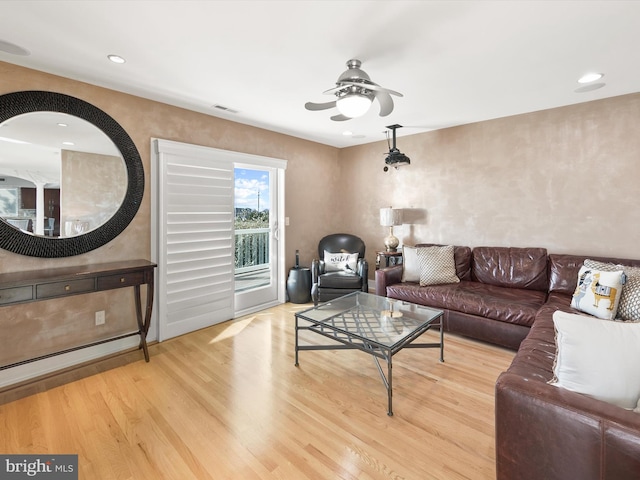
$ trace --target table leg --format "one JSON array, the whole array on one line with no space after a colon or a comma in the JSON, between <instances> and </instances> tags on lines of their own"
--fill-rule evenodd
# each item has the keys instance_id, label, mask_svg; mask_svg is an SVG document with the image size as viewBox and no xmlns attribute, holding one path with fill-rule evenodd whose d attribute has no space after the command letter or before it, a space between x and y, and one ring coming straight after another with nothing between
<instances>
[{"instance_id":1,"label":"table leg","mask_svg":"<svg viewBox=\"0 0 640 480\"><path fill-rule=\"evenodd\" d=\"M145 360L148 363L150 359L147 345L146 338L148 332L151 314L151 307L153 300L153 284L147 284L147 298L145 315L144 320L142 316L141 297L141 292L140 285L135 285L135 300L136 314L140 337L141 336L139 348L143 349Z\"/></svg>"},{"instance_id":2,"label":"table leg","mask_svg":"<svg viewBox=\"0 0 640 480\"><path fill-rule=\"evenodd\" d=\"M298 357L298 350L299 352L298 345L298 318L296 315L295 320L295 364L294 364L296 367L299 366Z\"/></svg>"},{"instance_id":3,"label":"table leg","mask_svg":"<svg viewBox=\"0 0 640 480\"><path fill-rule=\"evenodd\" d=\"M388 401L388 416L393 416L392 405L392 356L390 351L387 358L387 364L388 370L387 379Z\"/></svg>"},{"instance_id":4,"label":"table leg","mask_svg":"<svg viewBox=\"0 0 640 480\"><path fill-rule=\"evenodd\" d=\"M444 362L444 332L443 317L440 317L440 362Z\"/></svg>"}]
</instances>

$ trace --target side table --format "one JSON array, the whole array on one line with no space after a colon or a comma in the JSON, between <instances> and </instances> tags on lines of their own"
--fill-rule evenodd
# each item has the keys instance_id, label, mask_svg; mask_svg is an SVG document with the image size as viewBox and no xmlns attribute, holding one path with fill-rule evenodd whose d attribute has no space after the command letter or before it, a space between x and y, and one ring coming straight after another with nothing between
<instances>
[{"instance_id":1,"label":"side table","mask_svg":"<svg viewBox=\"0 0 640 480\"><path fill-rule=\"evenodd\" d=\"M298 304L309 303L311 300L311 272L310 268L299 267L297 268L292 268L289 272L287 283L287 292L290 302Z\"/></svg>"},{"instance_id":2,"label":"side table","mask_svg":"<svg viewBox=\"0 0 640 480\"><path fill-rule=\"evenodd\" d=\"M403 261L402 251L392 252L382 251L378 251L376 258L376 269L384 268L397 265L402 265Z\"/></svg>"}]
</instances>

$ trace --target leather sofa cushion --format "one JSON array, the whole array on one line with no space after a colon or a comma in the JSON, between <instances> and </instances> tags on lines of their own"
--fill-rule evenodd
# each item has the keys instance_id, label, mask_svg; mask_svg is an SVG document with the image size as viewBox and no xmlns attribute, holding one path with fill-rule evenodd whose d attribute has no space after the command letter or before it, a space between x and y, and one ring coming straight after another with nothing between
<instances>
[{"instance_id":1,"label":"leather sofa cushion","mask_svg":"<svg viewBox=\"0 0 640 480\"><path fill-rule=\"evenodd\" d=\"M640 260L636 260L622 259L610 257L584 256L555 254L549 254L549 292L557 292L572 295L575 291L579 269L587 258L607 263L619 264L637 267L640 266Z\"/></svg>"},{"instance_id":2,"label":"leather sofa cushion","mask_svg":"<svg viewBox=\"0 0 640 480\"><path fill-rule=\"evenodd\" d=\"M543 248L482 247L475 247L472 253L472 278L483 283L503 287L543 291L547 291L548 286L547 263L547 251Z\"/></svg>"},{"instance_id":3,"label":"leather sofa cushion","mask_svg":"<svg viewBox=\"0 0 640 480\"><path fill-rule=\"evenodd\" d=\"M513 288L507 288L469 281L463 281L453 284L426 286L422 287L418 284L411 282L387 285L387 296L393 298L437 308L445 309L488 318L495 320L526 326L532 326L537 310L545 303L546 293L537 291Z\"/></svg>"},{"instance_id":4,"label":"leather sofa cushion","mask_svg":"<svg viewBox=\"0 0 640 480\"><path fill-rule=\"evenodd\" d=\"M540 381L547 382L553 378L553 369L556 353L555 331L553 320L553 313L558 310L575 314L582 313L570 306L571 300L571 295L552 291L548 296L546 303L539 309L534 322L526 339L521 343L518 355L514 359L508 370L510 373L514 373L524 378Z\"/></svg>"},{"instance_id":5,"label":"leather sofa cushion","mask_svg":"<svg viewBox=\"0 0 640 480\"><path fill-rule=\"evenodd\" d=\"M320 275L318 278L318 286L322 288L354 289L359 289L362 285L362 277L348 272L330 272Z\"/></svg>"}]
</instances>

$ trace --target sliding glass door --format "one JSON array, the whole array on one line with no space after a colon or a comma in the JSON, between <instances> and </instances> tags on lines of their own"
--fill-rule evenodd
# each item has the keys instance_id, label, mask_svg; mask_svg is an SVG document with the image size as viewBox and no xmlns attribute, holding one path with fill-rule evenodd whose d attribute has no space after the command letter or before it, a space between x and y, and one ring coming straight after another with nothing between
<instances>
[{"instance_id":1,"label":"sliding glass door","mask_svg":"<svg viewBox=\"0 0 640 480\"><path fill-rule=\"evenodd\" d=\"M234 177L235 281L235 296L236 312L241 312L278 301L278 250L279 232L278 228L277 175L276 169L272 168L237 164L234 170Z\"/></svg>"},{"instance_id":2,"label":"sliding glass door","mask_svg":"<svg viewBox=\"0 0 640 480\"><path fill-rule=\"evenodd\" d=\"M158 265L156 286L158 337L160 341L284 302L285 298L284 263L284 245L279 226L284 210L284 173L287 161L164 140L154 139L152 144L155 155L152 167L152 224L153 236L152 257Z\"/></svg>"}]
</instances>

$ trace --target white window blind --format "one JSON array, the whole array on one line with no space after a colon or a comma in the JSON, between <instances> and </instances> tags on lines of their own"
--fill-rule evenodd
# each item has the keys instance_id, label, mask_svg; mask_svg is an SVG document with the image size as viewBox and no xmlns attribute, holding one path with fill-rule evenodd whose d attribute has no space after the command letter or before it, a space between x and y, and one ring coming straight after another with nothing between
<instances>
[{"instance_id":1,"label":"white window blind","mask_svg":"<svg viewBox=\"0 0 640 480\"><path fill-rule=\"evenodd\" d=\"M159 175L158 180L158 296L159 340L166 339L233 318L234 285L233 215L233 161L213 149L156 140Z\"/></svg>"}]
</instances>

